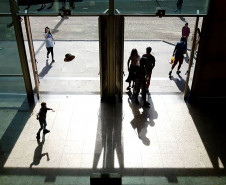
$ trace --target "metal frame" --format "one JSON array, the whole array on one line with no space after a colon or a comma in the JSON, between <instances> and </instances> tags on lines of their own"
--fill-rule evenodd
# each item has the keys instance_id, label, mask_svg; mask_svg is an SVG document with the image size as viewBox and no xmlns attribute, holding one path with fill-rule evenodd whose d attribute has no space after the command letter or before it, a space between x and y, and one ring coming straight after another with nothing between
<instances>
[{"instance_id":1,"label":"metal frame","mask_svg":"<svg viewBox=\"0 0 226 185\"><path fill-rule=\"evenodd\" d=\"M67 16L74 17L83 16L87 17L94 16L106 16L109 18L108 31L107 36L109 36L108 44L107 48L109 51L107 58L107 67L108 73L107 81L108 85L107 87L108 95L111 97L115 96L116 90L116 75L119 75L118 73L116 74L116 61L115 36L116 32L115 27L119 23L115 18L116 16L127 17L158 17L158 14L135 14L137 15L129 14L120 14L118 10L117 12L114 7L114 0L109 0L109 10L107 10L101 14L87 14L85 15L81 13L70 15ZM18 44L18 48L24 80L27 94L29 102L34 102L34 99L32 87L26 54L23 37L21 25L18 21L20 16L30 17L28 16L37 17L50 17L63 16L63 13L53 14L49 15L45 14L37 14L35 15L31 13L18 13L17 8L16 2L14 0L10 0L10 5L12 14L0 14L0 18L1 17L11 16L13 20L15 29L16 39ZM194 54L194 45L196 37L196 30L195 31L194 38L192 46L192 49L190 57L190 61L188 70L189 72L187 76L185 89L184 96L187 96L190 71ZM164 17L196 17L198 18L207 16L204 14L183 14L177 15L179 14L173 15L164 15ZM28 34L29 48L31 56L34 75L35 75L35 67L33 66L33 62L35 62L35 59L32 53L32 46L31 48L32 41L32 37L29 37L28 25L26 25L27 33ZM102 80L103 76L102 71L102 66L100 65L100 69L101 95L102 97ZM39 98L38 87L38 82L36 77L35 80L37 95ZM122 82L120 91L122 95ZM123 77L122 73L120 77L123 81ZM196 29L198 23L196 21ZM120 33L123 34L124 30ZM100 57L101 55L101 49L100 52ZM98 40L101 42L101 39ZM100 29L99 32L100 34ZM101 61L101 56L100 59Z\"/></svg>"}]
</instances>

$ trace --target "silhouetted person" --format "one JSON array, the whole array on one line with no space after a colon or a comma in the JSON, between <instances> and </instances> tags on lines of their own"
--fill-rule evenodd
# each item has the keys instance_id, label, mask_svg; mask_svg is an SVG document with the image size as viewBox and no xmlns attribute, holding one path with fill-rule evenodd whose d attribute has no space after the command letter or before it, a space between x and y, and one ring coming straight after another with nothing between
<instances>
[{"instance_id":1,"label":"silhouetted person","mask_svg":"<svg viewBox=\"0 0 226 185\"><path fill-rule=\"evenodd\" d=\"M177 0L176 6L177 4L177 9L174 11L177 12L181 13L182 8L183 0Z\"/></svg>"},{"instance_id":2,"label":"silhouetted person","mask_svg":"<svg viewBox=\"0 0 226 185\"><path fill-rule=\"evenodd\" d=\"M170 73L169 71L169 75L171 78L172 71L179 61L178 69L177 70L177 74L180 74L181 73L180 69L182 64L183 64L184 54L186 53L187 47L185 43L186 41L186 37L182 37L181 39L182 40L177 43L173 52L173 56L175 56L175 59L173 64L172 65Z\"/></svg>"},{"instance_id":3,"label":"silhouetted person","mask_svg":"<svg viewBox=\"0 0 226 185\"><path fill-rule=\"evenodd\" d=\"M141 57L147 58L145 66L146 68L146 91L149 95L149 89L151 77L153 68L155 67L155 58L151 53L152 49L151 47L147 47L146 50L146 54L145 54Z\"/></svg>"},{"instance_id":4,"label":"silhouetted person","mask_svg":"<svg viewBox=\"0 0 226 185\"><path fill-rule=\"evenodd\" d=\"M69 3L70 6L73 10L75 7L75 0L70 0Z\"/></svg>"},{"instance_id":5,"label":"silhouetted person","mask_svg":"<svg viewBox=\"0 0 226 185\"><path fill-rule=\"evenodd\" d=\"M38 130L36 138L37 138L38 141L40 138L40 133L43 129L43 133L44 135L50 132L50 131L46 129L47 124L46 121L46 115L48 110L52 110L53 112L55 111L51 108L47 108L47 106L45 102L43 102L42 101L41 106L39 113L37 115L37 120L39 120L40 125L40 129Z\"/></svg>"},{"instance_id":6,"label":"silhouetted person","mask_svg":"<svg viewBox=\"0 0 226 185\"><path fill-rule=\"evenodd\" d=\"M30 168L35 165L35 166L39 165L41 160L43 156L47 156L47 161L51 160L49 158L49 157L48 153L42 153L43 146L45 141L45 140L44 138L42 142L41 142L38 140L37 139L38 145L35 150L34 153L33 161L30 165Z\"/></svg>"},{"instance_id":7,"label":"silhouetted person","mask_svg":"<svg viewBox=\"0 0 226 185\"><path fill-rule=\"evenodd\" d=\"M143 105L147 107L149 107L150 104L146 101L146 73L147 75L146 68L146 64L148 59L144 57L142 57L140 61L140 66L137 67L136 71L136 75L134 91L135 101L136 104L139 104L138 97L140 90L141 89L142 89L142 93L141 91L143 101Z\"/></svg>"},{"instance_id":8,"label":"silhouetted person","mask_svg":"<svg viewBox=\"0 0 226 185\"><path fill-rule=\"evenodd\" d=\"M127 90L130 90L131 86L131 80L133 83L132 88L134 87L135 81L135 75L136 77L135 71L137 67L138 66L139 66L140 57L137 51L137 49L133 48L135 49L132 49L130 56L127 63L128 70L129 74L127 79L126 80L127 83L128 81L129 85L127 88Z\"/></svg>"}]
</instances>

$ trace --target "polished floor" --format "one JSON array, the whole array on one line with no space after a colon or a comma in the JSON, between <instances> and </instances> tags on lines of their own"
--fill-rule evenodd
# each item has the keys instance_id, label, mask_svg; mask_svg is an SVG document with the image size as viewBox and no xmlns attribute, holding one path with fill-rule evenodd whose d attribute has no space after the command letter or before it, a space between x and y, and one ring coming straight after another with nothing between
<instances>
[{"instance_id":1,"label":"polished floor","mask_svg":"<svg viewBox=\"0 0 226 185\"><path fill-rule=\"evenodd\" d=\"M215 102L192 104L185 102L182 95L175 94L163 95L154 94L147 97L151 104L150 108L144 108L140 99L140 105L136 105L133 98L124 95L122 103L111 104L101 102L99 95L42 95L40 100L33 106L29 106L24 98L19 96L14 98L5 97L1 98L1 119L0 172L0 184L80 184L89 185L91 173L119 173L122 177L122 184L135 185L154 184L199 184L212 185L219 184L223 185L226 181L225 173L226 155L225 143L226 139L224 110L220 107L224 104ZM42 101L46 101L48 106L53 108L56 112L48 111L47 116L47 127L51 131L37 142L35 137L39 126L36 116Z\"/></svg>"}]
</instances>

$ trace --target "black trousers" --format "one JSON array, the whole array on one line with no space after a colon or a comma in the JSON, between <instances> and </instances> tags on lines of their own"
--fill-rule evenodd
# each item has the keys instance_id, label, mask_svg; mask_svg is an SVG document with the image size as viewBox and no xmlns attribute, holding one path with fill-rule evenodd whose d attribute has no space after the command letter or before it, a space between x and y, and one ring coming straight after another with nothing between
<instances>
[{"instance_id":1,"label":"black trousers","mask_svg":"<svg viewBox=\"0 0 226 185\"><path fill-rule=\"evenodd\" d=\"M52 59L53 61L54 59L53 47L47 47L47 55L48 57L49 53L51 53Z\"/></svg>"}]
</instances>

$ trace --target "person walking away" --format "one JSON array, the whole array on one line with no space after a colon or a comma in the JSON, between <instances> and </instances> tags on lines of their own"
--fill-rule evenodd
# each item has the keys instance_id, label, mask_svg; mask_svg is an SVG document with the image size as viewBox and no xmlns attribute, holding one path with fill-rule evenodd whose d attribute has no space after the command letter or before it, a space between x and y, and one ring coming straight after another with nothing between
<instances>
[{"instance_id":1,"label":"person walking away","mask_svg":"<svg viewBox=\"0 0 226 185\"><path fill-rule=\"evenodd\" d=\"M40 133L43 129L43 134L46 134L50 132L50 131L46 129L47 124L46 121L46 115L48 110L52 110L53 112L55 111L51 108L47 108L47 106L45 102L43 102L42 101L41 106L39 113L35 116L37 116L37 120L39 120L40 126L40 128L37 133L36 139L39 140L40 138Z\"/></svg>"},{"instance_id":2,"label":"person walking away","mask_svg":"<svg viewBox=\"0 0 226 185\"><path fill-rule=\"evenodd\" d=\"M135 81L136 70L135 70L138 65L139 67L140 56L138 54L137 49L133 48L135 49L132 49L130 56L127 63L128 69L129 74L127 79L126 80L127 83L128 81L129 85L127 88L127 90L130 90L131 86L131 81L133 81L132 89L134 87Z\"/></svg>"},{"instance_id":3,"label":"person walking away","mask_svg":"<svg viewBox=\"0 0 226 185\"><path fill-rule=\"evenodd\" d=\"M47 27L45 28L45 32L44 34L45 40L47 51L47 58L49 58L49 53L51 53L52 58L52 62L55 62L54 58L54 54L53 49L55 42L53 38L52 33L50 31L49 27Z\"/></svg>"},{"instance_id":4,"label":"person walking away","mask_svg":"<svg viewBox=\"0 0 226 185\"><path fill-rule=\"evenodd\" d=\"M187 47L185 43L186 41L186 37L182 37L180 41L177 43L173 52L173 55L175 58L174 62L171 68L171 72L170 70L169 75L171 77L172 72L174 68L177 64L179 62L178 68L177 70L177 74L180 74L181 73L180 69L183 62L183 60L184 56L182 56L186 53Z\"/></svg>"},{"instance_id":5,"label":"person walking away","mask_svg":"<svg viewBox=\"0 0 226 185\"><path fill-rule=\"evenodd\" d=\"M146 50L146 54L145 54L141 57L147 58L146 67L147 72L146 76L147 74L146 83L146 91L149 95L150 94L149 91L150 82L153 68L155 67L155 58L151 53L152 49L151 47L147 47Z\"/></svg>"},{"instance_id":6,"label":"person walking away","mask_svg":"<svg viewBox=\"0 0 226 185\"><path fill-rule=\"evenodd\" d=\"M140 61L140 66L137 67L135 83L134 91L135 101L136 104L139 104L138 98L140 91L140 89L142 89L142 93L141 91L143 102L143 106L148 107L149 107L150 103L146 101L146 73L147 75L146 68L146 64L148 59L146 57L142 57Z\"/></svg>"},{"instance_id":7,"label":"person walking away","mask_svg":"<svg viewBox=\"0 0 226 185\"><path fill-rule=\"evenodd\" d=\"M185 44L187 45L188 38L190 34L190 28L188 27L188 23L184 23L186 24L182 27L182 37L186 37L186 41ZM186 57L189 61L189 57L187 51L186 52Z\"/></svg>"},{"instance_id":8,"label":"person walking away","mask_svg":"<svg viewBox=\"0 0 226 185\"><path fill-rule=\"evenodd\" d=\"M183 0L177 0L176 6L177 4L177 9L174 11L177 12L181 13L182 8Z\"/></svg>"}]
</instances>

